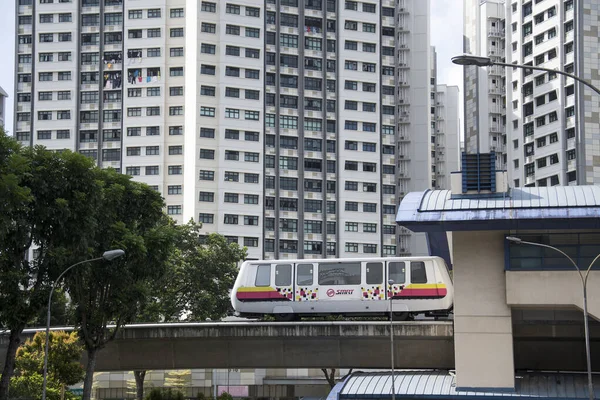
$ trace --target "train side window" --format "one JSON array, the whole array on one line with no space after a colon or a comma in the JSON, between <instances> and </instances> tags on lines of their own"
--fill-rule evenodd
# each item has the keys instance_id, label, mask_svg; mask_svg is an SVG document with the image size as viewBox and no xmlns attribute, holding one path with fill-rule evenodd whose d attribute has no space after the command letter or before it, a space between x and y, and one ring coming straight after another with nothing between
<instances>
[{"instance_id":1,"label":"train side window","mask_svg":"<svg viewBox=\"0 0 600 400\"><path fill-rule=\"evenodd\" d=\"M403 284L405 281L405 262L388 262L389 275L389 279L393 280L395 284Z\"/></svg>"},{"instance_id":2,"label":"train side window","mask_svg":"<svg viewBox=\"0 0 600 400\"><path fill-rule=\"evenodd\" d=\"M308 286L313 285L313 264L299 264L297 267L297 285Z\"/></svg>"},{"instance_id":3,"label":"train side window","mask_svg":"<svg viewBox=\"0 0 600 400\"><path fill-rule=\"evenodd\" d=\"M383 281L383 266L381 262L376 262L374 263L367 263L366 268L367 266L366 273L366 280L367 284L381 284Z\"/></svg>"},{"instance_id":4,"label":"train side window","mask_svg":"<svg viewBox=\"0 0 600 400\"><path fill-rule=\"evenodd\" d=\"M425 264L424 262L418 262L412 261L411 264L411 283L415 283L420 284L427 283L427 277L426 273Z\"/></svg>"},{"instance_id":5,"label":"train side window","mask_svg":"<svg viewBox=\"0 0 600 400\"><path fill-rule=\"evenodd\" d=\"M291 264L280 264L276 265L275 272L275 286L290 286L292 283L292 268Z\"/></svg>"},{"instance_id":6,"label":"train side window","mask_svg":"<svg viewBox=\"0 0 600 400\"><path fill-rule=\"evenodd\" d=\"M335 263L319 264L319 285L361 285L361 262L339 262Z\"/></svg>"},{"instance_id":7,"label":"train side window","mask_svg":"<svg viewBox=\"0 0 600 400\"><path fill-rule=\"evenodd\" d=\"M265 264L263 265L258 265L257 270L257 272L255 282L255 286L258 287L270 286L271 274L271 265L269 264Z\"/></svg>"}]
</instances>

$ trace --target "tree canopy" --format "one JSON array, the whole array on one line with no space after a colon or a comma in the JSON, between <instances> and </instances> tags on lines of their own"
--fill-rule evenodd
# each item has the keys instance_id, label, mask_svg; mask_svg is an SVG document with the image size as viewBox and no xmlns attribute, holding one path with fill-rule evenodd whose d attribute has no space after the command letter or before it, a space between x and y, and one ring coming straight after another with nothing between
<instances>
[{"instance_id":1,"label":"tree canopy","mask_svg":"<svg viewBox=\"0 0 600 400\"><path fill-rule=\"evenodd\" d=\"M170 258L164 279L155 282L150 301L137 318L137 322L167 322L217 320L225 316L230 308L229 291L233 286L238 270L238 263L246 257L247 251L236 243L229 243L223 235L213 233L204 235L199 224L190 221L186 224L177 226L176 235L176 247Z\"/></svg>"},{"instance_id":2,"label":"tree canopy","mask_svg":"<svg viewBox=\"0 0 600 400\"><path fill-rule=\"evenodd\" d=\"M145 184L133 181L129 176L119 174L112 170L102 170L100 174L101 178L101 193L96 212L97 217L93 233L92 248L95 255L109 249L123 249L126 255L111 262L102 261L92 264L83 265L75 270L65 278L68 292L73 302L76 322L79 328L79 333L88 355L83 394L85 400L90 399L96 353L115 337L122 326L133 321L143 307L151 293L152 283L161 280L166 270L167 261L172 254L176 236L175 224L163 211L164 204L160 194ZM116 326L109 329L109 323Z\"/></svg>"},{"instance_id":3,"label":"tree canopy","mask_svg":"<svg viewBox=\"0 0 600 400\"><path fill-rule=\"evenodd\" d=\"M42 147L23 148L0 129L0 205L2 209L0 216L0 327L11 331L4 367L0 381L0 400L7 400L9 380L14 368L15 355L20 342L19 336L23 328L34 321L40 309L45 307L51 284L67 266L66 259L73 256L83 260L90 255L93 248L91 241L97 216L95 212L102 188L98 178L98 170L90 159L79 154L68 151L58 153L49 151Z\"/></svg>"},{"instance_id":4,"label":"tree canopy","mask_svg":"<svg viewBox=\"0 0 600 400\"><path fill-rule=\"evenodd\" d=\"M83 379L84 371L79 362L81 356L82 348L76 333L50 332L50 340L48 370L47 397L51 400L57 400L61 398L61 392L64 392L66 386L76 384ZM45 332L39 332L19 348L16 355L16 364L15 373L10 381L11 397L17 398L40 399L42 390ZM67 399L75 396L65 393Z\"/></svg>"}]
</instances>

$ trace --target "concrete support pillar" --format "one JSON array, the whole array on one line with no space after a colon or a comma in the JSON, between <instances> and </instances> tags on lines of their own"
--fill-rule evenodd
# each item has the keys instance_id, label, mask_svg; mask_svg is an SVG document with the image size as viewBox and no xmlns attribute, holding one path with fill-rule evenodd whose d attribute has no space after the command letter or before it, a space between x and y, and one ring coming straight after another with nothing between
<instances>
[{"instance_id":1,"label":"concrete support pillar","mask_svg":"<svg viewBox=\"0 0 600 400\"><path fill-rule=\"evenodd\" d=\"M452 232L453 249L455 300L454 311L456 383L457 388L488 388L514 390L514 364L511 310L506 301L506 283L504 267L504 248L503 233L492 231L479 231L475 232Z\"/></svg>"}]
</instances>

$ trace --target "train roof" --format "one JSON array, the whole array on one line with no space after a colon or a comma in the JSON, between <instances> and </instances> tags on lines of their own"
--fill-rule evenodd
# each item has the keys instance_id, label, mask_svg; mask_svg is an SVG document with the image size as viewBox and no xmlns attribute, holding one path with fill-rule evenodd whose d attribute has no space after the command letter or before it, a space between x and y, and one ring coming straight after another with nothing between
<instances>
[{"instance_id":1,"label":"train roof","mask_svg":"<svg viewBox=\"0 0 600 400\"><path fill-rule=\"evenodd\" d=\"M253 260L246 260L245 263L284 263L282 262L290 263L313 262L352 262L373 261L408 260L406 261L414 260L416 261L421 260L425 260L442 259L441 257L433 256L412 256L408 257L371 257L351 258L347 258L303 259L275 259Z\"/></svg>"}]
</instances>

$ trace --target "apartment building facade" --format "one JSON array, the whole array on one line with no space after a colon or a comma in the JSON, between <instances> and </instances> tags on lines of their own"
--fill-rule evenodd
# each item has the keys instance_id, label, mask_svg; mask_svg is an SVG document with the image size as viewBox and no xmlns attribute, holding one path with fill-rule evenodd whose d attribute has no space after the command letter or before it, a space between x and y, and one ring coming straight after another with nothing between
<instances>
[{"instance_id":1,"label":"apartment building facade","mask_svg":"<svg viewBox=\"0 0 600 400\"><path fill-rule=\"evenodd\" d=\"M460 131L459 106L459 87L445 84L437 84L435 93L434 120L432 123L432 141L431 145L432 167L432 188L437 189L447 189L451 187L451 173L459 171L460 149L459 141Z\"/></svg>"},{"instance_id":2,"label":"apartment building facade","mask_svg":"<svg viewBox=\"0 0 600 400\"><path fill-rule=\"evenodd\" d=\"M250 258L291 258L348 257L427 253L425 243L395 226L396 208L405 193L431 187L431 62L429 40L429 2L417 0L347 1L321 0L212 1L154 0L143 2L116 0L17 0L17 31L15 136L26 145L42 144L52 150L71 149L94 158L100 167L112 167L154 187L165 197L168 213L180 223L192 219L202 222L206 232L218 232L248 248Z\"/></svg>"},{"instance_id":3,"label":"apartment building facade","mask_svg":"<svg viewBox=\"0 0 600 400\"><path fill-rule=\"evenodd\" d=\"M478 151L473 138L480 137L479 152L495 151L506 157L505 163L498 163L497 167L506 166L513 187L595 184L599 182L600 174L598 159L600 149L596 144L600 135L597 94L570 78L553 72L494 67L485 68L465 67L465 118L467 151ZM465 52L493 57L490 40L496 40L506 45L501 53L505 62L536 66L568 72L584 79L596 86L600 85L597 56L600 44L596 31L598 27L597 2L589 0L527 0L507 1L502 10L501 2L482 2L466 0L465 5ZM481 123L482 119L489 120L496 115L501 123L497 130L505 132L505 140L494 142L494 128L488 136ZM493 105L490 84L492 77L501 82L502 102ZM488 95L481 89L483 81L488 83ZM501 27L501 31L495 33L493 23ZM474 79L486 75L488 79ZM489 48L480 47L485 42Z\"/></svg>"},{"instance_id":4,"label":"apartment building facade","mask_svg":"<svg viewBox=\"0 0 600 400\"><path fill-rule=\"evenodd\" d=\"M438 83L437 53L435 47L431 47L431 67L430 90L431 106L430 110L431 116L431 140L430 149L432 162L431 166L432 180L431 189L445 189L450 188L450 174L459 170L460 146L459 87Z\"/></svg>"},{"instance_id":5,"label":"apartment building facade","mask_svg":"<svg viewBox=\"0 0 600 400\"><path fill-rule=\"evenodd\" d=\"M464 140L465 150L470 153L479 153L496 152L496 169L505 170L508 157L506 153L506 143L507 139L505 125L506 118L505 95L505 69L497 66L485 68L466 66L464 70L464 133ZM464 0L464 53L486 56L496 61L505 62L505 11L506 5L504 0Z\"/></svg>"},{"instance_id":6,"label":"apartment building facade","mask_svg":"<svg viewBox=\"0 0 600 400\"><path fill-rule=\"evenodd\" d=\"M8 95L5 90L1 87L0 88L0 127L4 127L5 123L7 109L6 111L6 99Z\"/></svg>"},{"instance_id":7,"label":"apartment building facade","mask_svg":"<svg viewBox=\"0 0 600 400\"><path fill-rule=\"evenodd\" d=\"M510 132L509 146L514 150L509 165L510 176L515 186L540 186L596 184L600 182L600 149L597 143L600 136L598 106L598 95L570 78L551 72L509 70L506 77L507 85L507 107L511 110L507 123ZM595 32L599 28L597 2L590 0L549 0L545 1L516 1L507 6L507 61L565 71L587 80L594 85L600 85L597 53L600 48L600 40Z\"/></svg>"}]
</instances>

